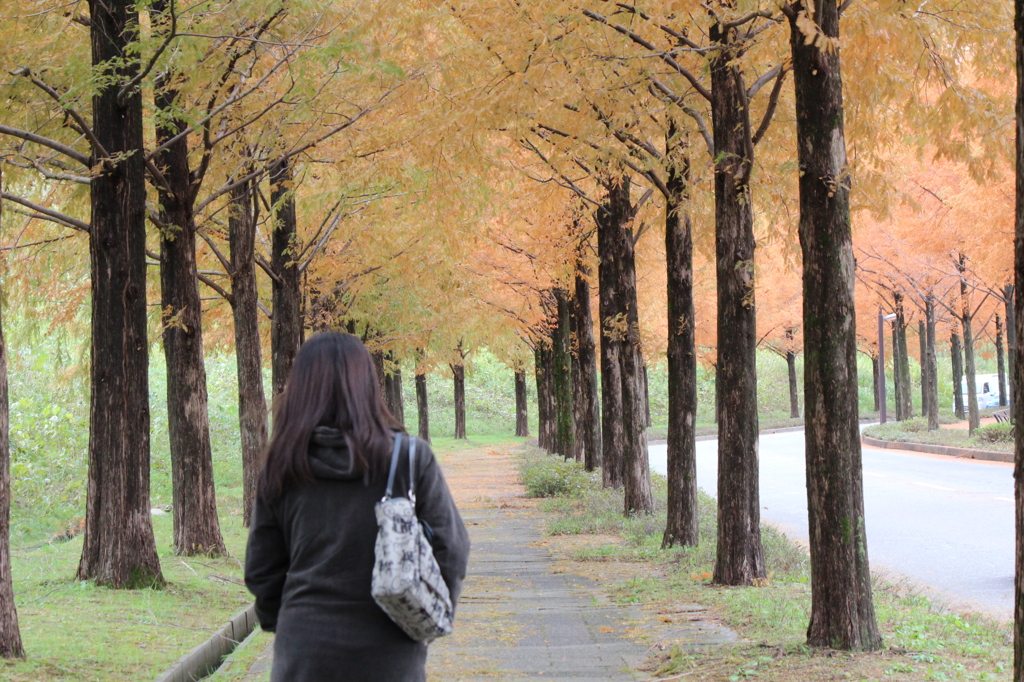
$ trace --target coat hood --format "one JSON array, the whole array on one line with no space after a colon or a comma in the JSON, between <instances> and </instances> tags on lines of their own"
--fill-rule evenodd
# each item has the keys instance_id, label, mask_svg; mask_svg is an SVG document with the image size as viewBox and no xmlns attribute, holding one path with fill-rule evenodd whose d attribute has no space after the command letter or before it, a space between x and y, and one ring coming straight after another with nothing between
<instances>
[{"instance_id":1,"label":"coat hood","mask_svg":"<svg viewBox=\"0 0 1024 682\"><path fill-rule=\"evenodd\" d=\"M365 472L357 465L344 436L343 432L333 427L319 426L314 429L308 453L312 475L317 478L341 480L353 480L363 478Z\"/></svg>"}]
</instances>

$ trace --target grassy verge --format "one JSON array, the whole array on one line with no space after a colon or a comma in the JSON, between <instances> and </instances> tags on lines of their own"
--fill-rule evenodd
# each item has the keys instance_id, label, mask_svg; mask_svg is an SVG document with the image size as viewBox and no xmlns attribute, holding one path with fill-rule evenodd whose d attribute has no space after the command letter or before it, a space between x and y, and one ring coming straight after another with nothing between
<instances>
[{"instance_id":1,"label":"grassy verge","mask_svg":"<svg viewBox=\"0 0 1024 682\"><path fill-rule=\"evenodd\" d=\"M206 679L210 682L237 682L246 678L250 668L269 645L272 640L273 634L263 632L258 626L253 634L238 647L225 661L217 671Z\"/></svg>"},{"instance_id":2,"label":"grassy verge","mask_svg":"<svg viewBox=\"0 0 1024 682\"><path fill-rule=\"evenodd\" d=\"M759 418L759 427L761 431L800 426L804 424L804 418L773 417ZM695 428L696 437L709 436L717 436L719 426L715 423L698 423ZM664 424L656 424L648 429L648 440L667 440L668 427Z\"/></svg>"},{"instance_id":3,"label":"grassy verge","mask_svg":"<svg viewBox=\"0 0 1024 682\"><path fill-rule=\"evenodd\" d=\"M1009 626L980 616L944 612L912 589L875 579L875 606L886 649L878 653L856 654L808 649L804 643L811 601L807 557L803 548L769 525L761 528L769 579L761 587L741 588L718 587L709 584L714 563L716 528L714 499L700 494L700 545L694 548L660 549L665 507L665 481L655 476L656 513L648 517L623 518L621 492L601 489L597 478L580 470L580 466L526 447L519 469L529 495L552 491L540 507L550 513L549 528L554 550L563 552L579 572L614 576L613 564L628 564L629 580L611 581L613 596L620 601L639 603L662 614L672 614L680 604L701 604L741 636L740 644L701 649L668 644L654 646L648 670L660 679L740 680L755 677L768 680L854 679L859 680L1010 680L1012 634ZM569 542L583 535L594 535L594 543Z\"/></svg>"},{"instance_id":4,"label":"grassy verge","mask_svg":"<svg viewBox=\"0 0 1024 682\"><path fill-rule=\"evenodd\" d=\"M942 428L932 431L927 431L927 420L918 417L900 422L889 422L885 424L868 427L864 432L867 436L880 439L899 442L918 443L1006 452L1012 452L1014 448L1012 427L1008 423L987 425L977 429L974 436L969 436L967 429L946 429Z\"/></svg>"},{"instance_id":5,"label":"grassy verge","mask_svg":"<svg viewBox=\"0 0 1024 682\"><path fill-rule=\"evenodd\" d=\"M251 601L241 579L246 533L239 515L223 514L220 519L225 541L233 556L218 558L174 556L171 547L173 521L170 515L156 516L153 520L166 585L163 589L113 590L73 580L82 548L82 539L15 548L11 556L20 628L27 655L26 660L0 662L0 679L18 682L45 680L102 681L153 679L185 653L203 641Z\"/></svg>"}]
</instances>

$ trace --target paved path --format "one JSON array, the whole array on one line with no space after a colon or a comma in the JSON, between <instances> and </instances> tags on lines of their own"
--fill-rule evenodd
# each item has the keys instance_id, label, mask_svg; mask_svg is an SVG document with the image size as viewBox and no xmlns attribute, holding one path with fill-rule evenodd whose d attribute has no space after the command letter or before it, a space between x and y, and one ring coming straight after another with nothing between
<instances>
[{"instance_id":1,"label":"paved path","mask_svg":"<svg viewBox=\"0 0 1024 682\"><path fill-rule=\"evenodd\" d=\"M653 618L636 606L612 603L605 588L593 580L565 570L545 546L542 514L536 511L532 502L524 499L508 452L481 449L456 452L442 459L447 478L466 521L473 545L469 573L459 605L455 633L431 645L427 668L429 682L530 679L557 682L649 680L651 675L637 670L660 637L671 635L670 644L697 649L736 640L731 632L704 620L702 607L680 605L671 634L645 628ZM245 680L258 682L269 679L269 648Z\"/></svg>"}]
</instances>

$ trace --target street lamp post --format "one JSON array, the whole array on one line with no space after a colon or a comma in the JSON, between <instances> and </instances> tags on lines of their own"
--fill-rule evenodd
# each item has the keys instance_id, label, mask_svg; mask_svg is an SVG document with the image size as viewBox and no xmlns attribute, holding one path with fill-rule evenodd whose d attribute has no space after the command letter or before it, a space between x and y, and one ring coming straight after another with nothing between
<instances>
[{"instance_id":1,"label":"street lamp post","mask_svg":"<svg viewBox=\"0 0 1024 682\"><path fill-rule=\"evenodd\" d=\"M884 321L890 320L896 318L895 314L884 315L880 306L878 316L878 374L879 378L878 385L878 395L880 424L886 424L886 395L884 363L885 354L884 333Z\"/></svg>"}]
</instances>

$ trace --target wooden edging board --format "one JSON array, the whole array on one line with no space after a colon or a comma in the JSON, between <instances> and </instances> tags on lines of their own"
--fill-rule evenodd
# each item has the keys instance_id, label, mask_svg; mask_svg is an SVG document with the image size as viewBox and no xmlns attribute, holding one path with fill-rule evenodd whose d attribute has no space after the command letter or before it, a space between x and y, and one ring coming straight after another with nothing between
<instances>
[{"instance_id":1,"label":"wooden edging board","mask_svg":"<svg viewBox=\"0 0 1024 682\"><path fill-rule=\"evenodd\" d=\"M158 677L156 682L195 682L215 672L223 661L255 628L258 623L253 604L234 616L208 640L200 644L178 660L173 666Z\"/></svg>"},{"instance_id":2,"label":"wooden edging board","mask_svg":"<svg viewBox=\"0 0 1024 682\"><path fill-rule=\"evenodd\" d=\"M865 445L881 448L905 450L980 460L1012 463L1014 459L1014 453L951 447L946 446L916 443L883 440L864 435L862 439Z\"/></svg>"}]
</instances>

